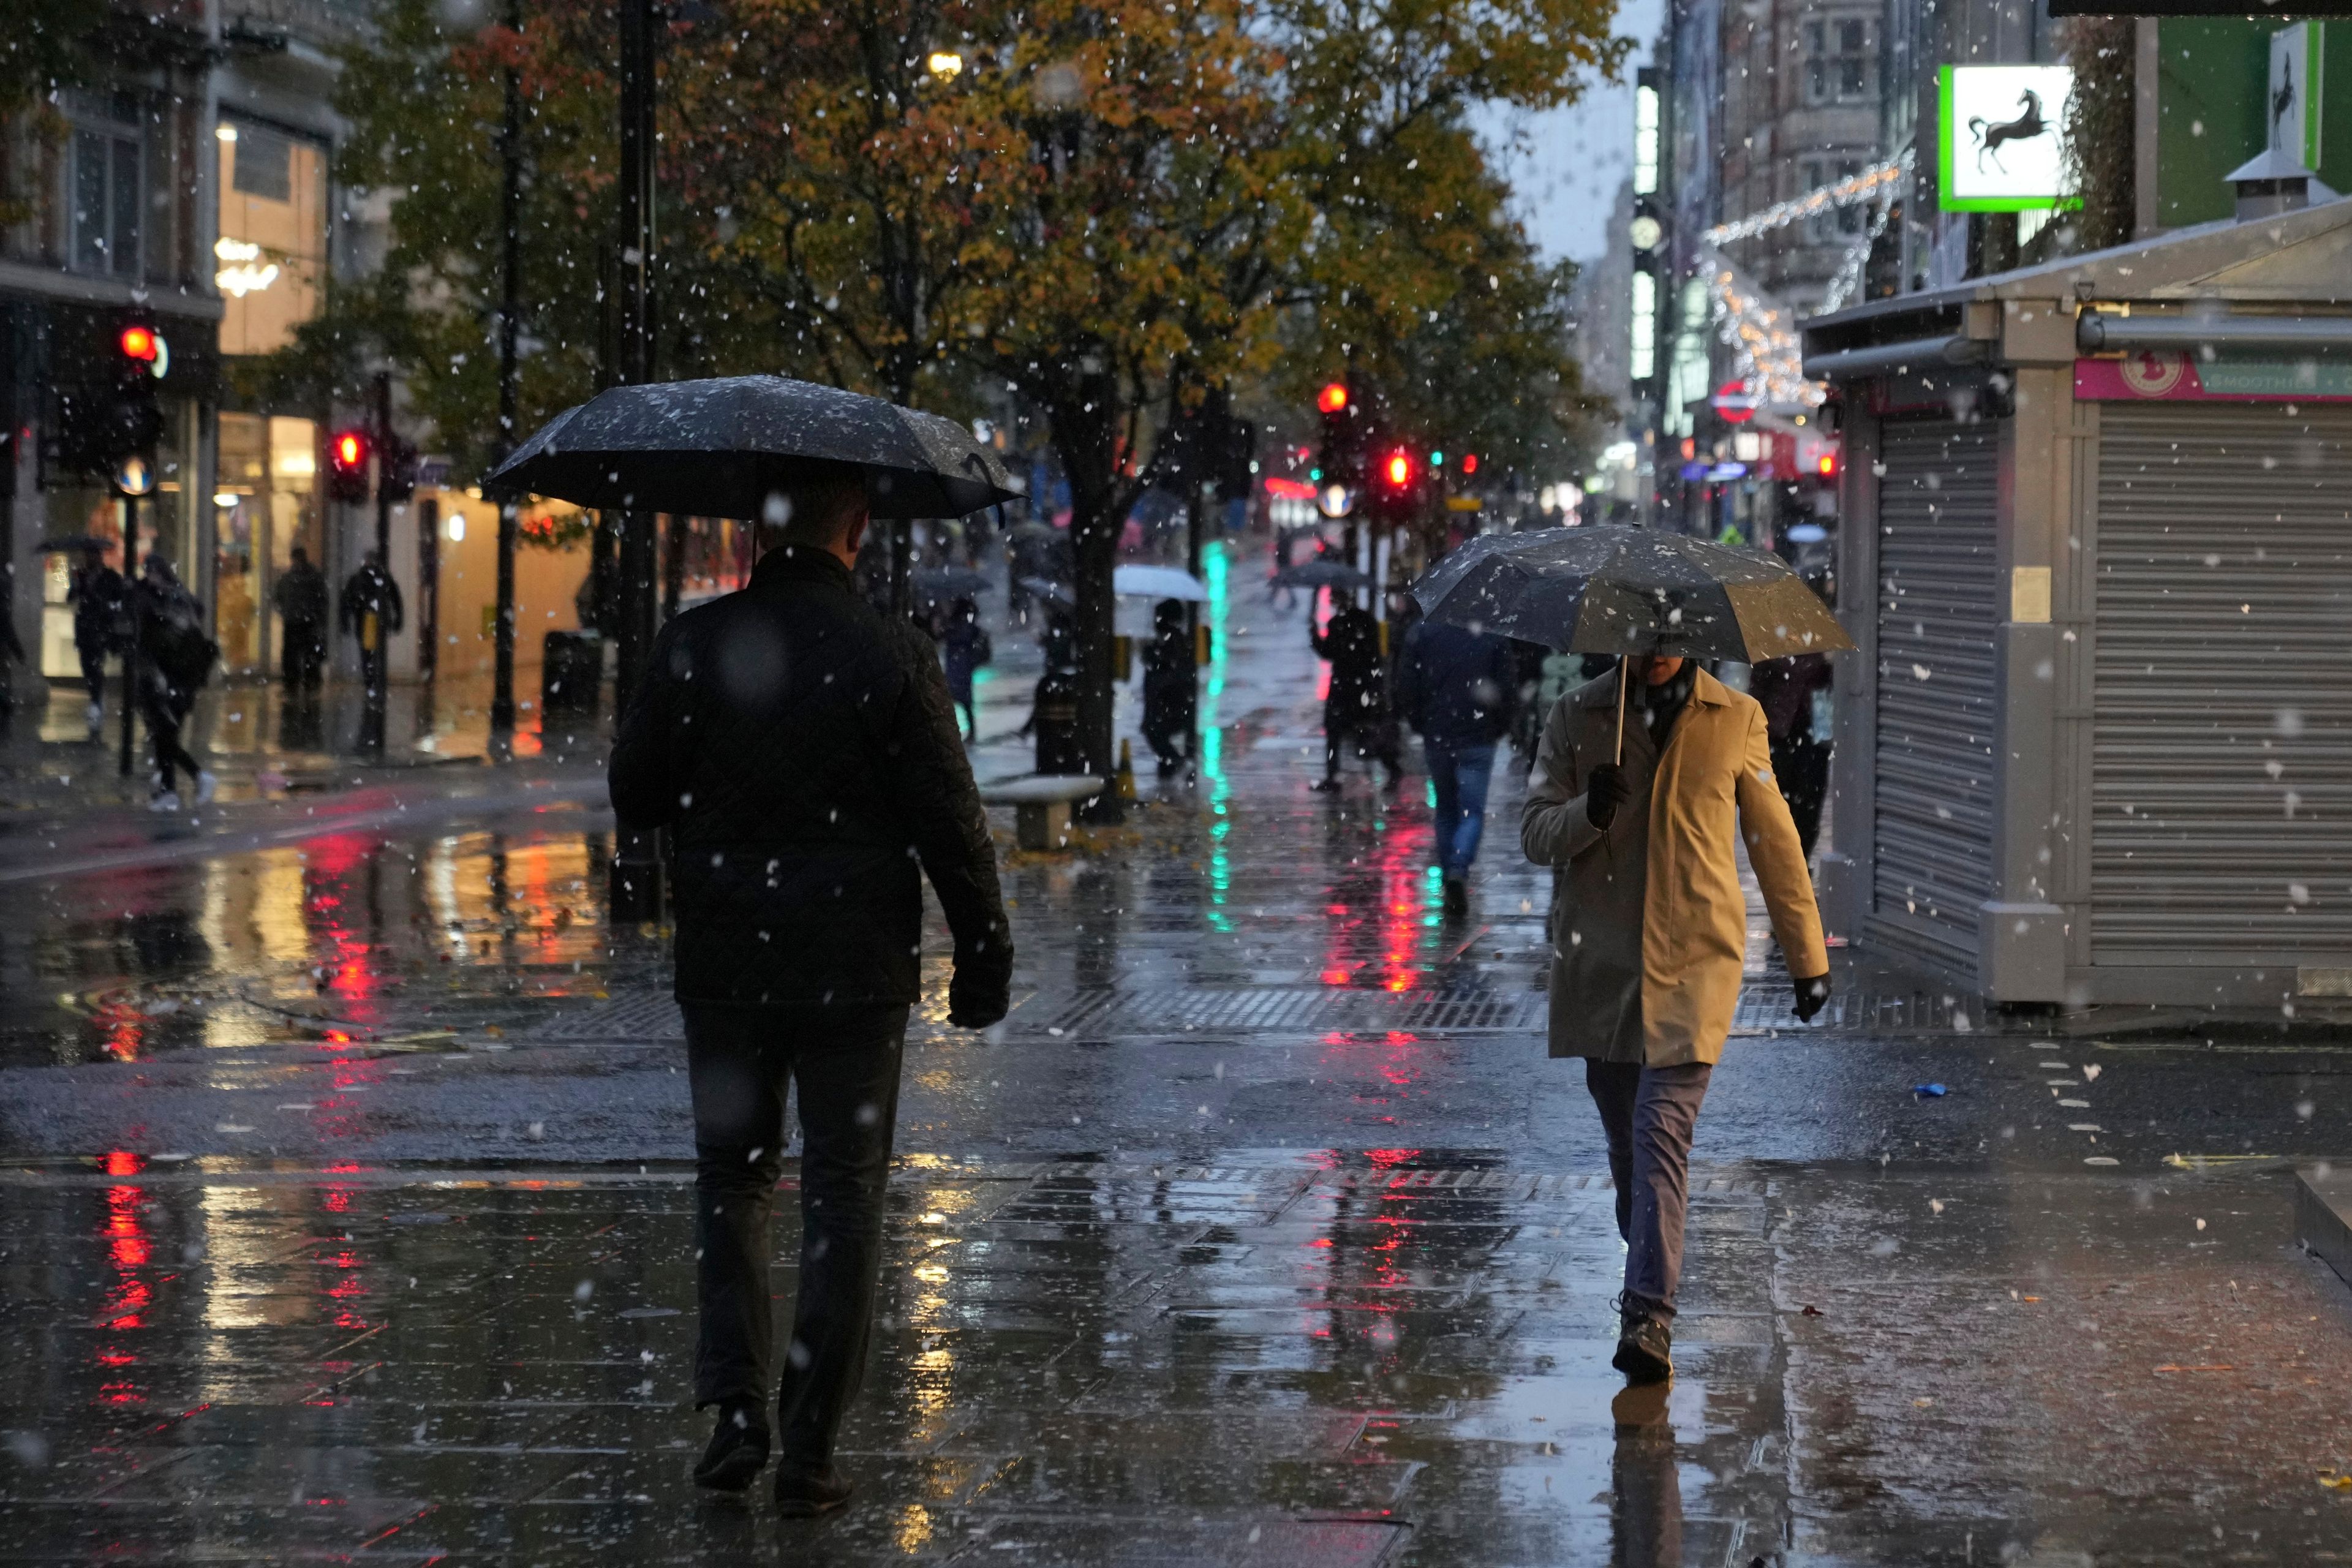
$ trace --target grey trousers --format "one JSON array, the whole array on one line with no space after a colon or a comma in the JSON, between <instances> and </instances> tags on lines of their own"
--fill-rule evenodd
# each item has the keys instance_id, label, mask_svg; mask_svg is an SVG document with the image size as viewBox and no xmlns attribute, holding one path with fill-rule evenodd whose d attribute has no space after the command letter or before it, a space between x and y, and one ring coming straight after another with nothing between
<instances>
[{"instance_id":1,"label":"grey trousers","mask_svg":"<svg viewBox=\"0 0 2352 1568\"><path fill-rule=\"evenodd\" d=\"M1681 1270L1687 1198L1687 1163L1696 1118L1713 1071L1705 1062L1656 1068L1587 1058L1587 1081L1602 1121L1615 1194L1617 1226L1628 1247L1624 1284L1628 1309L1671 1320Z\"/></svg>"}]
</instances>

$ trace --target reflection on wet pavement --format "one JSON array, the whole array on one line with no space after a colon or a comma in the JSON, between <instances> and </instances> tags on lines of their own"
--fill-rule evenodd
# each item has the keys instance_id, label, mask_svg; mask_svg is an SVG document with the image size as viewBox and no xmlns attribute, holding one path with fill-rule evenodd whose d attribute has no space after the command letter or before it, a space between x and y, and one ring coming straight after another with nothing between
<instances>
[{"instance_id":1,"label":"reflection on wet pavement","mask_svg":"<svg viewBox=\"0 0 2352 1568\"><path fill-rule=\"evenodd\" d=\"M1257 1152L1264 1163L1209 1167L915 1161L893 1187L882 1352L844 1443L865 1491L849 1516L803 1533L830 1561L939 1560L976 1549L1021 1552L1016 1561L1355 1563L1562 1562L1680 1532L1717 1562L1735 1542L1778 1534L1776 1460L1761 1184L1738 1179L1699 1209L1706 1273L1747 1293L1695 1301L1674 1412L1690 1433L1632 1482L1608 1415L1616 1246L1604 1180L1449 1167L1405 1151ZM694 1503L685 1473L704 1433L681 1399L692 1337L688 1187L681 1173L301 1176L158 1167L121 1153L97 1171L17 1177L5 1207L11 1353L46 1382L5 1401L15 1556L220 1559L255 1552L575 1556L592 1548L665 1561L779 1534L761 1509ZM1668 1521L1675 1453L1704 1479ZM1640 1489L1638 1523L1605 1505L1612 1486Z\"/></svg>"},{"instance_id":2,"label":"reflection on wet pavement","mask_svg":"<svg viewBox=\"0 0 2352 1568\"><path fill-rule=\"evenodd\" d=\"M1518 778L1501 767L1470 919L1440 915L1423 784L1310 795L1321 757L1305 632L1215 570L1202 777L1143 781L1144 808L1074 855L1004 854L1020 952L1015 1012L985 1037L944 1025L942 931L928 943L934 1000L912 1030L888 1240L887 1330L849 1437L860 1502L813 1529L693 1498L687 1101L660 930L610 922L599 877L611 826L594 770L546 756L510 766L286 768L266 736L203 824L17 798L0 830L0 1327L20 1376L0 1401L0 1560L709 1561L1532 1564L2325 1563L2352 1554L2352 1444L2337 1407L2352 1375L2352 1296L2289 1242L2286 1159L2342 1152L2345 1058L2326 1047L2050 1040L1925 983L1849 969L1832 1027L1791 1029L1781 974L1762 951L1700 1130L1677 1381L1654 1408L1634 1408L1608 1366L1621 1257L1582 1075L1541 1046L1546 877L1511 855ZM1016 739L1035 652L1008 630L980 703L983 777L1029 766ZM784 1292L799 1239L788 1215L776 1237Z\"/></svg>"}]
</instances>

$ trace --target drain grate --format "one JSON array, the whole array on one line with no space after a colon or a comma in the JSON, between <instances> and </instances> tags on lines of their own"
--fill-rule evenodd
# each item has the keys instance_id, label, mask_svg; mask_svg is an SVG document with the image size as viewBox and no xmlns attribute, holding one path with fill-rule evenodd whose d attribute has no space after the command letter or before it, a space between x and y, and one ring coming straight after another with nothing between
<instances>
[{"instance_id":1,"label":"drain grate","mask_svg":"<svg viewBox=\"0 0 2352 1568\"><path fill-rule=\"evenodd\" d=\"M1008 1019L1015 1032L1099 1036L1238 1031L1299 1033L1386 1031L1524 1031L1541 1027L1548 1004L1541 993L1499 994L1483 989L1422 990L1393 993L1328 987L1170 988L1035 994Z\"/></svg>"},{"instance_id":2,"label":"drain grate","mask_svg":"<svg viewBox=\"0 0 2352 1568\"><path fill-rule=\"evenodd\" d=\"M1005 1024L1013 1035L1108 1037L1135 1035L1400 1033L1541 1035L1548 1024L1548 998L1541 990L1500 992L1481 987L1420 989L1396 993L1334 987L1193 987L1040 991L1023 1000ZM1826 1013L1811 1026L1799 1025L1791 1013L1786 981L1759 976L1743 991L1731 1032L1736 1037L1775 1034L1886 1037L1967 1033L1984 1025L1971 1015L1971 999L1922 990L1870 992L1833 996ZM647 992L618 996L593 1006L561 1014L516 1034L516 1038L549 1042L660 1041L683 1038L682 1016L667 994Z\"/></svg>"}]
</instances>

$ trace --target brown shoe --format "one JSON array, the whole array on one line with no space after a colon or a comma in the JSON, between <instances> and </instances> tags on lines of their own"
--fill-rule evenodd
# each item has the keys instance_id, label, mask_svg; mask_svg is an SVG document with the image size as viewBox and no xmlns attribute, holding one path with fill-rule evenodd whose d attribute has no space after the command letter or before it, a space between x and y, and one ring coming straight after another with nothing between
<instances>
[{"instance_id":1,"label":"brown shoe","mask_svg":"<svg viewBox=\"0 0 2352 1568\"><path fill-rule=\"evenodd\" d=\"M814 1468L787 1464L780 1468L774 1482L774 1497L780 1515L786 1518L815 1518L844 1508L854 1489L852 1483L831 1463Z\"/></svg>"},{"instance_id":2,"label":"brown shoe","mask_svg":"<svg viewBox=\"0 0 2352 1568\"><path fill-rule=\"evenodd\" d=\"M1675 1373L1671 1358L1671 1333L1666 1322L1655 1317L1627 1315L1612 1363L1634 1384L1666 1383Z\"/></svg>"}]
</instances>

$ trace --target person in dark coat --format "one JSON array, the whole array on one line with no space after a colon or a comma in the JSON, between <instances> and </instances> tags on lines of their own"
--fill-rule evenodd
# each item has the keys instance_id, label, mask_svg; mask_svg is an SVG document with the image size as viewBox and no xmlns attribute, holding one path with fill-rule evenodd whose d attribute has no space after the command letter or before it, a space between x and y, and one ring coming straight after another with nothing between
<instances>
[{"instance_id":1,"label":"person in dark coat","mask_svg":"<svg viewBox=\"0 0 2352 1568\"><path fill-rule=\"evenodd\" d=\"M984 628L981 627L976 602L967 595L954 600L940 638L941 658L951 700L963 715L969 737L976 740L975 676L978 668L992 661L992 645Z\"/></svg>"},{"instance_id":2,"label":"person in dark coat","mask_svg":"<svg viewBox=\"0 0 2352 1568\"><path fill-rule=\"evenodd\" d=\"M289 551L289 566L275 585L272 597L281 624L281 670L283 686L289 693L315 691L320 684L324 652L329 605L326 580L299 544Z\"/></svg>"},{"instance_id":3,"label":"person in dark coat","mask_svg":"<svg viewBox=\"0 0 2352 1568\"><path fill-rule=\"evenodd\" d=\"M152 742L156 788L150 801L151 810L177 812L182 803L176 785L176 773L185 770L194 785L197 805L210 802L217 786L215 777L181 742L182 729L219 650L205 632L202 608L181 583L169 562L152 553L145 560L141 579L130 589L129 601L136 637L139 707Z\"/></svg>"},{"instance_id":4,"label":"person in dark coat","mask_svg":"<svg viewBox=\"0 0 2352 1568\"><path fill-rule=\"evenodd\" d=\"M85 551L83 564L72 572L67 597L73 609L73 637L88 694L86 717L93 739L98 735L103 717L104 666L108 655L121 646L126 605L126 584L121 574L106 565L99 549Z\"/></svg>"},{"instance_id":5,"label":"person in dark coat","mask_svg":"<svg viewBox=\"0 0 2352 1568\"><path fill-rule=\"evenodd\" d=\"M1828 738L1815 735L1813 694L1830 689L1833 674L1827 655L1815 653L1760 661L1750 670L1749 691L1764 710L1775 778L1798 830L1804 853L1809 860L1817 843L1827 785L1831 747Z\"/></svg>"},{"instance_id":6,"label":"person in dark coat","mask_svg":"<svg viewBox=\"0 0 2352 1568\"><path fill-rule=\"evenodd\" d=\"M1309 633L1315 653L1330 663L1330 679L1325 709L1326 777L1312 787L1319 792L1337 791L1343 748L1352 743L1360 753L1386 764L1389 786L1392 788L1402 774L1391 732L1380 626L1370 613L1344 603L1334 609L1324 629Z\"/></svg>"},{"instance_id":7,"label":"person in dark coat","mask_svg":"<svg viewBox=\"0 0 2352 1568\"><path fill-rule=\"evenodd\" d=\"M685 1016L697 1145L698 1336L694 1399L719 1415L695 1479L718 1490L746 1489L777 1447L776 1500L787 1515L809 1516L842 1506L851 1488L831 1459L843 1418L862 1381L878 1285L885 1198L907 1021L919 995L925 876L955 938L949 1022L979 1030L1007 1013L1013 952L989 830L933 645L904 619L877 615L857 591L851 571L869 518L862 477L850 468L794 487L791 520L744 589L678 616L661 631L613 750L608 784L616 815L627 829L670 828L676 864L676 991ZM784 1158L786 1084L797 1085L803 1228L796 1303L772 1434L764 1406L773 1351L769 1277L771 1205Z\"/></svg>"},{"instance_id":8,"label":"person in dark coat","mask_svg":"<svg viewBox=\"0 0 2352 1568\"><path fill-rule=\"evenodd\" d=\"M1160 770L1166 773L1192 756L1196 710L1195 652L1192 637L1187 634L1185 609L1181 600L1159 601L1154 609L1154 638L1142 652L1143 735L1158 760Z\"/></svg>"},{"instance_id":9,"label":"person in dark coat","mask_svg":"<svg viewBox=\"0 0 2352 1568\"><path fill-rule=\"evenodd\" d=\"M405 615L398 584L386 568L380 552L370 550L362 565L345 584L341 599L340 618L342 629L359 642L362 683L372 700L383 694L390 637L401 629Z\"/></svg>"},{"instance_id":10,"label":"person in dark coat","mask_svg":"<svg viewBox=\"0 0 2352 1568\"><path fill-rule=\"evenodd\" d=\"M1517 658L1508 639L1456 626L1424 620L1409 632L1398 666L1398 703L1402 714L1423 737L1436 805L1434 819L1435 848L1443 879L1444 913L1456 918L1467 912L1467 874L1479 847L1496 742L1509 731L1517 682Z\"/></svg>"}]
</instances>

